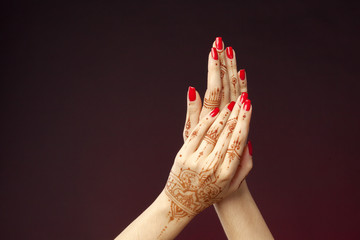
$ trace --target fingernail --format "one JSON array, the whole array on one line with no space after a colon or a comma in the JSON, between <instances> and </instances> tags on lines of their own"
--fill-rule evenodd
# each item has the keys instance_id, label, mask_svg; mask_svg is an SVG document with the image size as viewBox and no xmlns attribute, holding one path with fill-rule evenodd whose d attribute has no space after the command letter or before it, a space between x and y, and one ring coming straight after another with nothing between
<instances>
[{"instance_id":1,"label":"fingernail","mask_svg":"<svg viewBox=\"0 0 360 240\"><path fill-rule=\"evenodd\" d=\"M216 47L218 50L222 50L223 46L222 38L221 37L217 37L215 43Z\"/></svg>"},{"instance_id":2,"label":"fingernail","mask_svg":"<svg viewBox=\"0 0 360 240\"><path fill-rule=\"evenodd\" d=\"M247 100L246 98L244 108L246 111L249 111L251 106L251 102L248 98Z\"/></svg>"},{"instance_id":3,"label":"fingernail","mask_svg":"<svg viewBox=\"0 0 360 240\"><path fill-rule=\"evenodd\" d=\"M227 55L229 59L233 59L233 48L231 47L227 47L226 50Z\"/></svg>"},{"instance_id":4,"label":"fingernail","mask_svg":"<svg viewBox=\"0 0 360 240\"><path fill-rule=\"evenodd\" d=\"M218 106L217 108L214 109L210 114L210 116L214 117L218 114L219 110Z\"/></svg>"},{"instance_id":5,"label":"fingernail","mask_svg":"<svg viewBox=\"0 0 360 240\"><path fill-rule=\"evenodd\" d=\"M250 156L254 155L253 154L253 149L251 141L249 139L248 144L248 148Z\"/></svg>"},{"instance_id":6,"label":"fingernail","mask_svg":"<svg viewBox=\"0 0 360 240\"><path fill-rule=\"evenodd\" d=\"M245 80L245 69L241 69L239 73L240 77L241 80Z\"/></svg>"},{"instance_id":7,"label":"fingernail","mask_svg":"<svg viewBox=\"0 0 360 240\"><path fill-rule=\"evenodd\" d=\"M228 105L228 109L231 111L232 111L235 104L235 102L233 101Z\"/></svg>"},{"instance_id":8,"label":"fingernail","mask_svg":"<svg viewBox=\"0 0 360 240\"><path fill-rule=\"evenodd\" d=\"M218 60L218 54L216 48L212 48L211 51L212 58L215 60Z\"/></svg>"},{"instance_id":9,"label":"fingernail","mask_svg":"<svg viewBox=\"0 0 360 240\"><path fill-rule=\"evenodd\" d=\"M188 93L189 101L195 101L196 99L196 92L195 88L190 86L188 90Z\"/></svg>"},{"instance_id":10,"label":"fingernail","mask_svg":"<svg viewBox=\"0 0 360 240\"><path fill-rule=\"evenodd\" d=\"M243 104L245 100L249 99L248 98L248 93L247 92L243 92L241 95L240 99L240 103Z\"/></svg>"}]
</instances>

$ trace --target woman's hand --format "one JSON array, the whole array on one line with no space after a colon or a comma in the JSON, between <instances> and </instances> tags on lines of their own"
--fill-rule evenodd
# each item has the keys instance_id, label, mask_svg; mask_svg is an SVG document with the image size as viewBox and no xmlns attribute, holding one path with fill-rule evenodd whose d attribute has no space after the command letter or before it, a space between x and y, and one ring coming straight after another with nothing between
<instances>
[{"instance_id":1,"label":"woman's hand","mask_svg":"<svg viewBox=\"0 0 360 240\"><path fill-rule=\"evenodd\" d=\"M206 114L203 118L196 126L178 153L173 164L168 180L164 189L155 201L115 239L139 239L143 240L152 239L174 239L181 231L192 219L196 215L214 203L219 201L233 192L238 188L241 182L251 169L245 164L240 165L239 156L242 152L245 146L248 133L252 109L250 99L239 98L236 103L234 102L228 103L220 113L218 107Z\"/></svg>"},{"instance_id":2,"label":"woman's hand","mask_svg":"<svg viewBox=\"0 0 360 240\"><path fill-rule=\"evenodd\" d=\"M185 141L188 137L189 133L201 118L205 114L213 108L218 106L222 109L229 101L237 98L241 94L242 99L247 99L248 95L247 90L247 82L245 70L243 69L237 72L235 52L231 47L227 47L224 52L224 44L221 38L217 38L213 45L208 63L208 87L205 95L203 108L201 105L201 99L199 94L193 87L189 87L188 94L186 122L183 134ZM228 239L273 239L272 235L263 218L252 197L245 180L240 186L238 190L229 195L224 199L214 204L217 213ZM252 147L250 141L242 153L237 156L240 166L238 170L248 173L252 167ZM222 90L218 93L219 87Z\"/></svg>"},{"instance_id":3,"label":"woman's hand","mask_svg":"<svg viewBox=\"0 0 360 240\"><path fill-rule=\"evenodd\" d=\"M246 144L247 137L249 130L249 126L252 109L250 99L238 98L237 102L232 102L226 105L219 115L219 107L204 116L190 134L189 137L177 155L165 188L165 192L171 201L170 221L177 218L192 217L196 215L212 204L219 201L239 188L241 182L251 169L246 164L239 168L240 162L240 157Z\"/></svg>"},{"instance_id":4,"label":"woman's hand","mask_svg":"<svg viewBox=\"0 0 360 240\"><path fill-rule=\"evenodd\" d=\"M247 80L245 70L241 69L238 73L237 68L236 57L234 49L230 47L225 48L224 42L219 36L214 43L208 58L208 72L207 89L204 98L203 107L200 96L193 87L189 87L188 96L186 120L183 133L184 141L188 138L190 133L203 116L210 112L217 107L219 107L221 111L230 101L235 101L242 93L247 96Z\"/></svg>"}]
</instances>

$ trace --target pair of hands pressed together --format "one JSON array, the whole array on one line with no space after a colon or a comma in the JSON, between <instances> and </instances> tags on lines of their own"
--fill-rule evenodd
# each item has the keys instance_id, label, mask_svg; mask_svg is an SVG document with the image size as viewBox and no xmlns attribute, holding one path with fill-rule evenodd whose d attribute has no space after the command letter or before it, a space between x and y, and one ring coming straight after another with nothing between
<instances>
[{"instance_id":1,"label":"pair of hands pressed together","mask_svg":"<svg viewBox=\"0 0 360 240\"><path fill-rule=\"evenodd\" d=\"M209 54L208 67L208 84L202 107L200 95L193 87L189 87L187 101L187 111L185 125L183 133L185 143L177 154L164 190L149 208L145 211L119 235L116 239L174 239L187 224L198 214L208 207L214 204L220 220L229 239L273 239L249 192L244 180L252 167L251 144L246 145L252 109L251 101L248 99L246 75L244 70L237 71L235 52L231 47L225 48L221 38L217 38ZM237 210L235 216L233 210Z\"/></svg>"},{"instance_id":2,"label":"pair of hands pressed together","mask_svg":"<svg viewBox=\"0 0 360 240\"><path fill-rule=\"evenodd\" d=\"M245 74L244 70L237 71L234 50L230 47L226 48L226 55L222 38L217 38L209 55L208 66L208 87L205 94L203 107L201 107L201 99L195 88L189 86L188 97L188 104L184 135L185 143L177 155L166 186L165 191L171 200L173 205L177 205L181 210L172 212L172 217L177 214L194 216L202 210L225 197L239 188L241 182L251 169L252 163L250 158L240 166L240 157L246 144L251 114L251 103L248 97L245 77L238 75ZM239 98L241 91L243 94Z\"/></svg>"}]
</instances>

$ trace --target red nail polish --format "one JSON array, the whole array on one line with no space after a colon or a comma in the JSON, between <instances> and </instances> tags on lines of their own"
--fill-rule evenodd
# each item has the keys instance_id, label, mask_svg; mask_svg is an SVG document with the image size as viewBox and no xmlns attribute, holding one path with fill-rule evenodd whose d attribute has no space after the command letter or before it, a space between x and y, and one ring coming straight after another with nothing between
<instances>
[{"instance_id":1,"label":"red nail polish","mask_svg":"<svg viewBox=\"0 0 360 240\"><path fill-rule=\"evenodd\" d=\"M253 149L251 141L249 139L248 144L248 148L250 156L254 155L253 154Z\"/></svg>"},{"instance_id":2,"label":"red nail polish","mask_svg":"<svg viewBox=\"0 0 360 240\"><path fill-rule=\"evenodd\" d=\"M239 73L240 77L241 80L245 80L245 69L241 69Z\"/></svg>"},{"instance_id":3,"label":"red nail polish","mask_svg":"<svg viewBox=\"0 0 360 240\"><path fill-rule=\"evenodd\" d=\"M228 105L228 109L231 111L232 111L235 104L235 102L233 101Z\"/></svg>"},{"instance_id":4,"label":"red nail polish","mask_svg":"<svg viewBox=\"0 0 360 240\"><path fill-rule=\"evenodd\" d=\"M221 37L217 37L215 43L216 47L218 50L222 50L223 46L222 38Z\"/></svg>"},{"instance_id":5,"label":"red nail polish","mask_svg":"<svg viewBox=\"0 0 360 240\"><path fill-rule=\"evenodd\" d=\"M196 99L196 92L195 88L190 86L188 90L188 95L189 101L195 101Z\"/></svg>"},{"instance_id":6,"label":"red nail polish","mask_svg":"<svg viewBox=\"0 0 360 240\"><path fill-rule=\"evenodd\" d=\"M211 51L212 58L215 60L218 60L218 54L216 48L212 48Z\"/></svg>"},{"instance_id":7,"label":"red nail polish","mask_svg":"<svg viewBox=\"0 0 360 240\"><path fill-rule=\"evenodd\" d=\"M226 50L227 55L229 59L233 59L233 48L231 47L227 47Z\"/></svg>"},{"instance_id":8,"label":"red nail polish","mask_svg":"<svg viewBox=\"0 0 360 240\"><path fill-rule=\"evenodd\" d=\"M214 117L218 114L219 110L218 106L217 108L214 109L210 114L210 116Z\"/></svg>"},{"instance_id":9,"label":"red nail polish","mask_svg":"<svg viewBox=\"0 0 360 240\"><path fill-rule=\"evenodd\" d=\"M247 111L249 111L251 106L251 101L248 99L245 100L244 109Z\"/></svg>"},{"instance_id":10,"label":"red nail polish","mask_svg":"<svg viewBox=\"0 0 360 240\"><path fill-rule=\"evenodd\" d=\"M248 98L248 93L247 92L243 92L241 95L240 99L240 103L243 104L245 100L249 99Z\"/></svg>"}]
</instances>

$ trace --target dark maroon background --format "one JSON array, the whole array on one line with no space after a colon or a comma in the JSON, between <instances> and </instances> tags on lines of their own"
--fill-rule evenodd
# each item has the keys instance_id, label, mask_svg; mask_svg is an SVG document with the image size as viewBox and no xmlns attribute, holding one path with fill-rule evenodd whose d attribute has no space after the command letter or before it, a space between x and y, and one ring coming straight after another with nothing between
<instances>
[{"instance_id":1,"label":"dark maroon background","mask_svg":"<svg viewBox=\"0 0 360 240\"><path fill-rule=\"evenodd\" d=\"M55 3L23 2L2 3L1 92L2 103L1 146L1 239L112 239L149 205L160 192L164 185L175 154L182 144L182 131L186 106L186 93L188 85L193 85L203 94L206 88L207 58L212 42L219 35L237 51L238 66L247 70L250 96L254 107L250 137L254 146L254 168L248 179L249 187L276 239L355 239L359 237L360 197L359 184L360 160L358 156L359 144L359 30L359 6L341 1L246 1L193 3L189 1L166 3L123 3L116 1L109 3ZM201 214L179 235L178 239L227 239L212 207Z\"/></svg>"}]
</instances>

